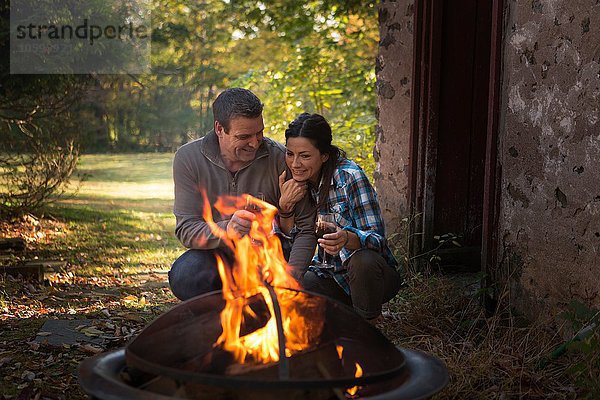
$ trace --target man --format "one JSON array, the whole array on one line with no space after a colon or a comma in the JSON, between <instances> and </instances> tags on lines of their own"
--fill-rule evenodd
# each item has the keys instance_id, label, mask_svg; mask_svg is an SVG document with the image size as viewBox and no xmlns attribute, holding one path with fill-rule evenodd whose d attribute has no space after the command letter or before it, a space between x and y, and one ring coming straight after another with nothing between
<instances>
[{"instance_id":1,"label":"man","mask_svg":"<svg viewBox=\"0 0 600 400\"><path fill-rule=\"evenodd\" d=\"M221 282L216 265L216 253L231 262L231 254L219 238L214 235L202 216L203 204L201 190L205 189L211 207L219 196L263 193L267 202L277 205L280 197L279 179L285 169L285 148L280 144L263 136L264 127L262 115L263 105L251 91L240 88L230 88L221 93L213 103L214 129L202 138L186 144L176 152L173 164L173 176L175 188L174 213L176 217L175 235L188 250L175 261L169 273L170 287L176 297L183 300L221 288ZM295 278L300 279L314 252L316 241L314 233L314 213L307 201L296 206L295 213L296 223L299 231L289 258L289 264L293 266ZM230 237L247 235L255 215L245 210L238 210L228 219L218 220L222 217L213 207L212 212L214 220Z\"/></svg>"}]
</instances>

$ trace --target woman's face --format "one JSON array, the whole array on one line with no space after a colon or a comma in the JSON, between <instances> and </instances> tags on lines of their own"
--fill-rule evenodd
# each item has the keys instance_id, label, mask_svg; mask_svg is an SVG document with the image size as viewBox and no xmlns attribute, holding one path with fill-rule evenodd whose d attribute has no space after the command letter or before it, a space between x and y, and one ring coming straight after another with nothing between
<instances>
[{"instance_id":1,"label":"woman's face","mask_svg":"<svg viewBox=\"0 0 600 400\"><path fill-rule=\"evenodd\" d=\"M293 179L300 182L309 181L316 185L318 182L322 166L327 161L329 154L321 154L309 139L302 137L294 137L288 139L286 143L286 162L288 167L292 173Z\"/></svg>"}]
</instances>

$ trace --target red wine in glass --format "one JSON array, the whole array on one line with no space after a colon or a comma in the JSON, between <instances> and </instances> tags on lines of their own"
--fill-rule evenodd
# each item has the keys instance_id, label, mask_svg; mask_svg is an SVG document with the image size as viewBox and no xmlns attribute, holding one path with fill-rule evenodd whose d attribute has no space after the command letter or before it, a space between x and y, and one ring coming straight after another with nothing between
<instances>
[{"instance_id":1,"label":"red wine in glass","mask_svg":"<svg viewBox=\"0 0 600 400\"><path fill-rule=\"evenodd\" d=\"M335 215L333 213L329 213L325 214L318 214L317 219L315 230L318 239L322 239L325 234L331 233L335 233L337 230L337 226L335 222ZM325 269L333 269L334 267L331 262L333 257L329 254L319 245L318 249L319 253L320 263L315 266Z\"/></svg>"}]
</instances>

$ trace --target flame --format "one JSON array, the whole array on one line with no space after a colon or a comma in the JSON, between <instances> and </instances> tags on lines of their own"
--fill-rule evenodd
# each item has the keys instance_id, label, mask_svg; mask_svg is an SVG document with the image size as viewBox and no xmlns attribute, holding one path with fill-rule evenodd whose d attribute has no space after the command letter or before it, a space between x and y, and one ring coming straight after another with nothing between
<instances>
[{"instance_id":1,"label":"flame","mask_svg":"<svg viewBox=\"0 0 600 400\"><path fill-rule=\"evenodd\" d=\"M355 374L354 373L355 378L361 377L363 375L363 371L361 366L357 363L355 363L355 369L356 367ZM360 388L359 386L355 386L350 388L349 388L345 391L351 396L357 395L356 394Z\"/></svg>"},{"instance_id":2,"label":"flame","mask_svg":"<svg viewBox=\"0 0 600 400\"><path fill-rule=\"evenodd\" d=\"M343 350L344 350L343 346L339 345L336 345L336 349L339 359L342 360Z\"/></svg>"},{"instance_id":3,"label":"flame","mask_svg":"<svg viewBox=\"0 0 600 400\"><path fill-rule=\"evenodd\" d=\"M213 233L218 237L233 251L235 260L233 265L226 265L223 259L217 257L217 266L223 285L222 291L226 304L220 315L223 331L214 346L221 346L232 354L238 363L253 362L266 364L279 361L279 346L277 324L273 302L268 285L274 288L281 311L283 329L286 342L285 354L287 358L295 353L309 348L321 332L323 325L323 318L318 315L322 310L320 299L300 292L286 290L282 288L300 289L299 285L289 272L289 267L284 258L279 239L271 233L274 219L277 213L277 208L266 202L245 194L240 197L226 196L219 197L213 207L222 215L231 215L236 211L252 205L258 210L249 234L240 238L228 236L226 231L214 222L210 205L205 191L201 191L205 202L203 216ZM258 318L250 306L251 298L263 299L269 314L267 324L245 335L241 328L245 321Z\"/></svg>"},{"instance_id":4,"label":"flame","mask_svg":"<svg viewBox=\"0 0 600 400\"><path fill-rule=\"evenodd\" d=\"M336 350L339 358L343 366L344 362L343 355L344 349L342 345L336 344ZM355 373L353 377L358 378L363 376L363 370L359 363L355 362ZM353 398L361 387L359 386L354 386L349 388L348 389L347 387L346 392L349 396Z\"/></svg>"}]
</instances>

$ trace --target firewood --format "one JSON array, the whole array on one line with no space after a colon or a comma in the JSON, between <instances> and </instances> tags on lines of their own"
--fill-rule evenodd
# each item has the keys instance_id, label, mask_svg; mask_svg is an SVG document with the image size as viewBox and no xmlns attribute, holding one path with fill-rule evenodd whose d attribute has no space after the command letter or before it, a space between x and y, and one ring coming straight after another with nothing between
<instances>
[{"instance_id":1,"label":"firewood","mask_svg":"<svg viewBox=\"0 0 600 400\"><path fill-rule=\"evenodd\" d=\"M19 251L24 251L26 248L26 243L24 239L17 237L15 238L10 238L0 239L0 251L10 250Z\"/></svg>"},{"instance_id":2,"label":"firewood","mask_svg":"<svg viewBox=\"0 0 600 400\"><path fill-rule=\"evenodd\" d=\"M331 377L339 377L343 376L343 369L333 342L329 342L311 350L295 354L289 359L290 371L291 378L298 379L323 379L323 375L315 366L319 363L329 372ZM274 363L269 365L261 364L232 364L226 370L226 375L232 375L249 376L266 379L277 379L278 375L278 364Z\"/></svg>"}]
</instances>

